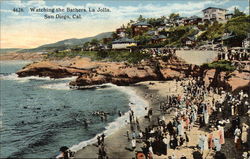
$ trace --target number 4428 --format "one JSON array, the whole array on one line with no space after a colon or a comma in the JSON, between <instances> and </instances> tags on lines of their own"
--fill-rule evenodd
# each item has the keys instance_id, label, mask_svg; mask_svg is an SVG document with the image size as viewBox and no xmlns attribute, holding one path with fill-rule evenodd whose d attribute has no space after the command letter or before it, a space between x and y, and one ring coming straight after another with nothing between
<instances>
[{"instance_id":1,"label":"number 4428","mask_svg":"<svg viewBox=\"0 0 250 159\"><path fill-rule=\"evenodd\" d=\"M13 8L13 12L24 12L23 8Z\"/></svg>"}]
</instances>

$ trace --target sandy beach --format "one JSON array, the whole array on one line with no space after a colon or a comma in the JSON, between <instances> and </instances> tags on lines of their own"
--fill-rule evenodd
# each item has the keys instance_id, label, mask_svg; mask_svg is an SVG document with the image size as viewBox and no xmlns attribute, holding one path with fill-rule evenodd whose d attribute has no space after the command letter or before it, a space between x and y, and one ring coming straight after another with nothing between
<instances>
[{"instance_id":1,"label":"sandy beach","mask_svg":"<svg viewBox=\"0 0 250 159\"><path fill-rule=\"evenodd\" d=\"M139 119L140 126L143 131L147 125L153 125L157 122L157 118L163 115L159 109L159 103L165 100L167 95L176 95L183 94L183 87L181 87L181 81L178 82L174 81L149 81L145 82L140 82L130 87L133 89L141 96L149 102L149 106L153 109L153 115L151 121L143 117ZM111 135L105 138L105 146L108 158L135 158L136 151L141 151L142 143L137 143L136 149L133 151L127 150L131 148L131 143L128 139L126 133L128 129L131 133L129 125L122 128ZM188 158L192 158L192 152L195 150L192 148L196 147L198 140L198 136L201 134L206 134L207 132L198 128L198 127L194 126L194 128L190 131L188 133L190 140L189 145L188 143L188 148L183 148L175 150L169 149L167 156L165 155L157 156L159 155L153 155L154 158L166 158L169 156L174 155L179 159L183 154ZM98 149L97 144L93 144L85 147L79 151L75 154L75 158L98 158ZM169 121L174 117L173 113L169 113L164 115L165 119L165 123ZM207 158L213 158L212 155L215 154L211 151L206 151L208 152L204 152L203 156Z\"/></svg>"}]
</instances>

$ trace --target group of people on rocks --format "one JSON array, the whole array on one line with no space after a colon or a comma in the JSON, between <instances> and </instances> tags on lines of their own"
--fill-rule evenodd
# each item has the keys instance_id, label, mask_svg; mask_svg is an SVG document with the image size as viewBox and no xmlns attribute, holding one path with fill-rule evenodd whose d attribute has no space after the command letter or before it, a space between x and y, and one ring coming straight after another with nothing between
<instances>
[{"instance_id":1,"label":"group of people on rocks","mask_svg":"<svg viewBox=\"0 0 250 159\"><path fill-rule=\"evenodd\" d=\"M141 150L145 158L152 158L153 154L160 155L168 155L168 149L179 149L189 147L189 131L193 130L194 125L205 132L200 134L195 148L193 154L193 158L198 159L202 159L203 154L211 150L215 152L214 157L223 159L226 155L221 151L222 147L225 143L225 137L230 137L227 135L231 130L231 134L234 135L235 148L240 151L245 149L240 145L244 144L245 148L250 148L248 136L249 126L245 123L241 123L238 115L246 115L249 110L249 100L247 92L240 91L238 94L234 95L231 93L227 93L221 88L206 87L200 78L191 78L181 84L184 90L184 95L170 95L166 97L164 101L159 102L161 116L157 117L157 122L152 122L142 131L139 126L135 129L134 125L137 125L136 119L132 110L130 110L130 122L132 126L131 128L132 132L131 143L132 150L136 150L136 142L143 142ZM165 119L165 114L171 111L174 115L173 119L168 122ZM150 108L146 117L150 120L154 116L152 107ZM168 158L175 158L174 154ZM185 154L180 158L185 159ZM129 136L129 132L127 130L127 136ZM228 125L232 126L228 129ZM236 117L232 119L231 117Z\"/></svg>"}]
</instances>

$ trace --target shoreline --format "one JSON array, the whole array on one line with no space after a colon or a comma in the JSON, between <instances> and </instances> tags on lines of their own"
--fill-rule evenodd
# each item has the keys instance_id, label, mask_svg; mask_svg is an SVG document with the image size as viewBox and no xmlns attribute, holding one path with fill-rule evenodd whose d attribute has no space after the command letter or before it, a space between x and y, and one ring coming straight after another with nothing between
<instances>
[{"instance_id":1,"label":"shoreline","mask_svg":"<svg viewBox=\"0 0 250 159\"><path fill-rule=\"evenodd\" d=\"M181 88L179 83L185 81L185 79L176 84L176 80L162 81L150 81L140 82L127 87L126 88L135 90L136 94L148 102L149 108L153 108L154 116L153 114L153 119L150 123L145 117L139 117L139 121L143 131L146 125L152 125L162 113L159 111L159 103L164 100L164 96L172 94L184 93L179 90L179 92L177 88L183 89ZM111 158L130 158L135 157L135 152L140 150L141 145L139 142L138 145L139 145L135 151L130 151L125 148L131 147L126 136L126 131L129 130L129 123L112 134L105 138L105 145L107 145L107 155ZM98 148L95 143L85 147L81 150L76 152L75 158L82 158L84 155L84 158L98 158ZM194 140L195 144L197 144L198 136L200 134L206 134L206 132L197 128L194 129L198 132L193 132L188 135L193 136L190 140ZM167 156L174 154L182 153L186 151L190 152L194 150L190 149L185 149L183 150L170 150ZM165 121L170 120L173 114L168 114ZM159 156L153 155L157 158L164 158L164 156ZM205 153L211 156L211 150ZM174 84L176 85L171 85L171 83ZM165 86L165 90L163 86ZM180 157L182 156L177 156Z\"/></svg>"},{"instance_id":2,"label":"shoreline","mask_svg":"<svg viewBox=\"0 0 250 159\"><path fill-rule=\"evenodd\" d=\"M1 62L6 61L30 61L34 62L43 60L43 59L45 55L41 53L20 53L12 52L10 53L4 53L0 54L0 60Z\"/></svg>"},{"instance_id":3,"label":"shoreline","mask_svg":"<svg viewBox=\"0 0 250 159\"><path fill-rule=\"evenodd\" d=\"M152 108L154 113L154 114L149 122L144 116L138 117L141 129L141 130L145 131L144 130L147 125L153 125L157 120L157 119L161 114L161 113L158 108L159 101L163 101L165 99L164 98L160 92L159 94L158 90L153 90L148 87L150 82L151 83L161 83L165 84L167 82L168 83L172 83L173 81L164 81L166 82L159 81L148 81L146 82L141 82L128 87L128 88L133 90L142 98L147 101L149 105L148 109ZM129 151L128 149L131 147L126 134L127 130L130 130L130 125L126 124L118 130L105 138L105 145L107 152L107 156L110 158L131 158L135 157L135 152L137 151L141 151L140 147L142 146L141 143L136 143L139 145L135 151ZM74 158L82 158L84 155L84 158L98 158L98 149L96 141L94 144L88 145L80 150L76 152ZM168 114L168 116L165 120L170 120L173 116L173 114ZM173 94L171 91L169 94Z\"/></svg>"},{"instance_id":4,"label":"shoreline","mask_svg":"<svg viewBox=\"0 0 250 159\"><path fill-rule=\"evenodd\" d=\"M76 152L86 147L97 143L97 141L96 137L101 135L102 134L106 134L104 135L108 137L111 136L121 129L128 126L127 120L129 116L129 111L127 111L121 116L117 118L112 122L108 123L108 125L106 126L104 131L100 133L95 135L96 136L88 140L82 141L79 143L75 145L72 145L69 149L74 152ZM139 112L143 111L144 108L142 104L144 104L147 106L149 105L145 99L138 95L137 96L135 90L132 89L127 87L112 85L114 84L106 84L106 86L110 86L110 88L115 89L124 93L125 94L127 94L129 98L129 108L133 110L134 110L135 114L139 113ZM134 107L134 103L135 104L139 105L139 109L138 107ZM116 125L118 124L123 124L121 125ZM110 132L110 131L114 131L115 132ZM147 111L143 112L146 113L146 112ZM78 148L81 147L83 148Z\"/></svg>"},{"instance_id":5,"label":"shoreline","mask_svg":"<svg viewBox=\"0 0 250 159\"><path fill-rule=\"evenodd\" d=\"M184 95L184 90L180 83L185 82L187 80L177 81L179 82L173 80L169 81L151 81L141 82L128 87L135 90L138 95L147 100L149 104L149 108L153 108L153 115L150 121L146 118L142 117L139 118L140 127L143 132L145 127L154 125L158 123L158 118L165 117L165 122L167 123L173 119L175 115L171 106L167 111L167 113L163 113L160 111L159 104L165 100L167 95ZM126 133L128 129L131 134L129 123L118 130L113 134L106 137L104 142L105 148L106 153L109 158L127 158L131 159L136 157L136 152L142 152L141 147L143 146L139 139L136 144L136 148L133 152L131 149L131 140L128 140ZM198 150L194 148L197 146L200 135L209 135L210 132L203 128L199 128L199 125L195 124L191 130L187 131L189 139L188 147L183 147L175 149L168 149L167 155L159 155L153 154L153 158L160 158L164 159L170 156L174 156L177 158L181 158L183 154L188 158L193 158L193 152ZM93 144L89 145L80 150L76 152L74 158L98 158L98 149L97 142ZM212 159L216 152L210 149L202 152L203 158L207 158ZM221 96L212 93L207 95L206 99L209 101L213 98L217 99ZM223 147L226 147L231 143L227 142ZM227 157L231 157L227 155Z\"/></svg>"}]
</instances>

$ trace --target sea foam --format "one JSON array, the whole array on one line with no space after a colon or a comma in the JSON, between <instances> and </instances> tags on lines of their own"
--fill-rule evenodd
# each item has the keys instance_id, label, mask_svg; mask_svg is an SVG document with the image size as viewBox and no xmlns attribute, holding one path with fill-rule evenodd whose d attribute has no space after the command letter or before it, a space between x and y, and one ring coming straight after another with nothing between
<instances>
[{"instance_id":1,"label":"sea foam","mask_svg":"<svg viewBox=\"0 0 250 159\"><path fill-rule=\"evenodd\" d=\"M74 80L78 77L75 76L63 78L56 79L48 77L31 76L25 77L17 77L19 76L15 73L10 73L12 74L5 75L1 74L0 77L1 80L15 80L19 82L27 82L31 80L54 80L58 81L67 80Z\"/></svg>"},{"instance_id":2,"label":"sea foam","mask_svg":"<svg viewBox=\"0 0 250 159\"><path fill-rule=\"evenodd\" d=\"M129 96L129 101L130 101L129 105L132 110L133 110L136 117L138 117L138 118L143 116L146 115L147 111L146 112L145 107L148 107L149 103L137 94L136 91L128 87L121 86L117 86L112 84L104 84L110 86L112 86L110 87L116 89L125 93ZM80 150L84 147L86 146L94 143L97 142L97 136L99 136L104 133L106 137L114 133L118 130L126 125L128 120L129 120L129 112L126 112L123 116L119 117L114 121L110 123L106 126L104 131L102 133L98 134L93 138L85 141L83 141L76 145L73 145L70 149L70 150L75 152Z\"/></svg>"},{"instance_id":3,"label":"sea foam","mask_svg":"<svg viewBox=\"0 0 250 159\"><path fill-rule=\"evenodd\" d=\"M59 90L70 90L69 83L67 82L64 82L60 83L48 84L40 86L40 88L48 89Z\"/></svg>"}]
</instances>

